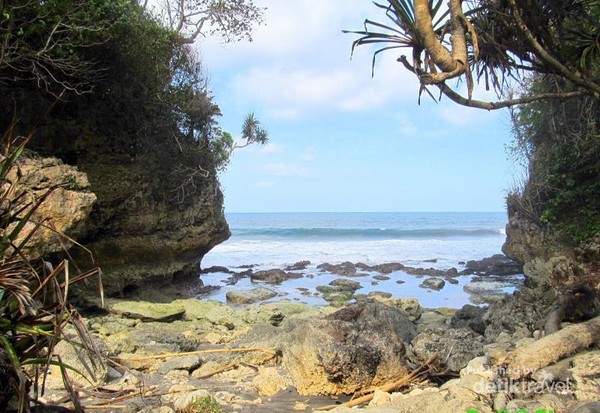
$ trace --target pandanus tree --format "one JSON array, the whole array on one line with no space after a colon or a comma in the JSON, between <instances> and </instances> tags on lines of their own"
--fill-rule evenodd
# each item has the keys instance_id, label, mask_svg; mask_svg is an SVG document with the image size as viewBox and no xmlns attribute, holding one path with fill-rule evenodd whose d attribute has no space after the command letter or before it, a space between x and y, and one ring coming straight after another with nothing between
<instances>
[{"instance_id":1,"label":"pandanus tree","mask_svg":"<svg viewBox=\"0 0 600 413\"><path fill-rule=\"evenodd\" d=\"M383 10L388 19L387 23L365 20L363 30L344 32L360 35L352 44L352 51L358 46L373 44L384 46L374 52L373 65L378 54L401 48L412 48L412 60L403 55L398 58L403 67L416 75L421 85L421 94L424 90L433 97L429 87L436 87L442 95L461 105L490 110L552 98L565 99L577 96L591 95L600 98L600 3L596 0L548 0L542 1L520 0L450 0L446 5L445 0L388 0L386 4L374 2L375 6ZM513 96L493 102L474 100L472 94L476 81L484 81L486 89L494 89L501 97L513 81L518 83L528 78L530 73L554 76L567 81L572 87L563 90L555 88L521 96ZM449 84L452 79L464 79L467 85L466 96Z\"/></svg>"}]
</instances>

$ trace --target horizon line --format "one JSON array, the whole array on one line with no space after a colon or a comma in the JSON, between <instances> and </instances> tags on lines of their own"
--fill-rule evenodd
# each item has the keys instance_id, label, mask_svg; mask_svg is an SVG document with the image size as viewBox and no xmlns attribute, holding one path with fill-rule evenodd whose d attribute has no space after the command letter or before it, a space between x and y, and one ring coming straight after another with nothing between
<instances>
[{"instance_id":1,"label":"horizon line","mask_svg":"<svg viewBox=\"0 0 600 413\"><path fill-rule=\"evenodd\" d=\"M225 211L225 213L248 214L267 214L265 213L274 214L297 213L308 213L312 214L321 213L384 213L382 214L391 213L410 213L412 214L417 213L438 214L465 213L506 213L506 210L502 210L498 211L494 211Z\"/></svg>"}]
</instances>

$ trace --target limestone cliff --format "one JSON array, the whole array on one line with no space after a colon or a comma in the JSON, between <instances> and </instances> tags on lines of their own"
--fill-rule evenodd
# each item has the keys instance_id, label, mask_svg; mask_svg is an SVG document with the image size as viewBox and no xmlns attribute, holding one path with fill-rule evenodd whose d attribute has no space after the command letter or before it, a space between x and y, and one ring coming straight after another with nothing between
<instances>
[{"instance_id":1,"label":"limestone cliff","mask_svg":"<svg viewBox=\"0 0 600 413\"><path fill-rule=\"evenodd\" d=\"M132 161L96 153L95 162L82 162L78 169L53 157L43 157L30 154L19 161L19 185L28 194L23 202L40 197L50 190L49 194L39 206L31 222L26 225L21 237L27 236L35 227L35 223L44 220L44 225L36 230L25 251L31 259L61 252L72 245L71 239L76 239L93 253L93 261L86 249L74 248L70 252L80 267L100 266L103 272L103 286L108 295L117 295L130 288L147 286L153 283L166 284L179 280L198 279L199 264L201 257L217 244L228 238L229 230L222 211L223 197L214 175L197 183L197 191L181 199L177 195L168 179L158 179L159 170L168 170L168 165L151 164L149 158ZM166 192L164 197L157 193L159 189ZM95 288L96 283L90 283L90 287ZM15 170L13 179L17 179Z\"/></svg>"},{"instance_id":2,"label":"limestone cliff","mask_svg":"<svg viewBox=\"0 0 600 413\"><path fill-rule=\"evenodd\" d=\"M167 165L145 165L134 162L129 164L115 163L99 163L83 164L82 169L87 172L93 189L98 196L98 200L91 214L89 231L81 240L93 253L96 260L104 272L104 286L108 294L117 294L132 288L155 283L163 283L192 278L198 279L200 259L212 248L229 237L230 233L223 214L223 198L215 176L202 181L197 191L181 202L174 199L173 187L157 179L158 170L165 169ZM156 192L162 185L165 197L157 196Z\"/></svg>"}]
</instances>

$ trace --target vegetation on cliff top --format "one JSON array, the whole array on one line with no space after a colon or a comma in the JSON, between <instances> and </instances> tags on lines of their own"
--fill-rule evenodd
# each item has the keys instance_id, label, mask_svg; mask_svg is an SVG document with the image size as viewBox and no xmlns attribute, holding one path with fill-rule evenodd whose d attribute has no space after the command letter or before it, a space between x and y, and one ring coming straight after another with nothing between
<instances>
[{"instance_id":1,"label":"vegetation on cliff top","mask_svg":"<svg viewBox=\"0 0 600 413\"><path fill-rule=\"evenodd\" d=\"M521 0L494 1L482 0L467 2L451 0L446 8L442 0L389 0L375 5L384 11L388 19L385 23L366 20L363 30L350 32L361 36L353 43L353 47L372 44L383 46L373 54L373 67L378 53L405 48L412 49L412 57L401 56L398 60L404 68L415 74L421 85L421 90L437 100L430 88L437 87L440 99L444 96L458 104L488 110L510 107L513 117L515 141L513 149L526 160L530 179L521 192L509 195L509 210L520 209L530 219L540 226L558 232L561 242L574 246L591 238L600 232L600 107L600 3L591 0L533 2ZM484 83L486 89L494 89L500 98L492 103L472 99L475 81ZM451 87L450 80L463 78L467 83L466 95L461 95L460 82Z\"/></svg>"},{"instance_id":2,"label":"vegetation on cliff top","mask_svg":"<svg viewBox=\"0 0 600 413\"><path fill-rule=\"evenodd\" d=\"M43 2L29 0L25 2L0 1L0 35L3 40L0 52L0 93L6 103L0 111L0 122L6 125L16 109L20 134L37 128L31 146L40 152L57 156L68 162L82 166L96 161L98 153L111 154L117 163L137 162L153 166L160 175L155 196L174 202L183 202L197 187L216 186L215 172L225 168L234 145L230 135L221 130L217 121L221 113L211 93L199 59L190 42L203 33L223 34L229 41L249 36L252 26L262 21L262 10L247 0L237 2L205 1L168 1L153 14L146 3L127 0L54 0Z\"/></svg>"}]
</instances>

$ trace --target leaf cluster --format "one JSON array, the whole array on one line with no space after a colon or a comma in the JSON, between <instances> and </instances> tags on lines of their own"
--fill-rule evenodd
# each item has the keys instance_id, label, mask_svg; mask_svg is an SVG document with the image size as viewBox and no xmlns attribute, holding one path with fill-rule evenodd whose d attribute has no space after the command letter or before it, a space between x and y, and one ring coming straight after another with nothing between
<instances>
[{"instance_id":1,"label":"leaf cluster","mask_svg":"<svg viewBox=\"0 0 600 413\"><path fill-rule=\"evenodd\" d=\"M429 12L424 14L431 19L431 26L416 14L415 2L406 0L389 0L384 3L375 2L375 6L385 11L386 23L365 20L364 29L359 31L343 31L361 36L352 43L352 53L357 46L368 45L382 46L374 51L372 67L378 54L401 48L412 48L412 60L403 55L396 59L408 70L416 74L421 84L420 94L425 91L435 98L426 87L431 84L436 85L441 94L462 105L490 110L522 104L541 99L565 99L583 95L600 95L600 6L596 0L548 0L536 2L525 0L477 0L458 2L462 15L452 16L439 0L419 1L419 5L427 3ZM532 73L559 76L578 86L567 93L563 90L524 97L516 96L495 102L481 102L471 98L472 76L479 82L483 82L487 90L494 89L499 97L504 96L511 82L522 83ZM464 70L445 69L441 66L456 60L461 49L456 47L455 40L461 38L460 46L467 45L467 61ZM466 76L469 95L464 97L445 82L462 74ZM436 39L427 43L422 32L427 25L426 34Z\"/></svg>"},{"instance_id":2,"label":"leaf cluster","mask_svg":"<svg viewBox=\"0 0 600 413\"><path fill-rule=\"evenodd\" d=\"M529 181L522 196L530 204L535 206L535 214L540 224L551 227L562 233L567 243L577 245L594 237L600 230L600 105L598 100L588 97L581 97L564 102L548 101L534 103L520 107L513 118L515 132L519 147L526 152L526 156L529 160ZM568 87L559 80L540 76L533 81L530 87L532 93L543 89L562 88Z\"/></svg>"}]
</instances>

